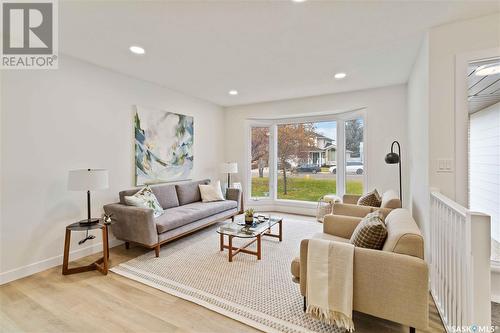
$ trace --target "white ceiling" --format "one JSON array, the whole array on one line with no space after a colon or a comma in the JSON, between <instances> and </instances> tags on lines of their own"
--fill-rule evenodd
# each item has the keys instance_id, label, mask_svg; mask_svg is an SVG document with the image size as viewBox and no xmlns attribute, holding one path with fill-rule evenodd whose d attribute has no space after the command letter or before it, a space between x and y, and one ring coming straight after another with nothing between
<instances>
[{"instance_id":1,"label":"white ceiling","mask_svg":"<svg viewBox=\"0 0 500 333\"><path fill-rule=\"evenodd\" d=\"M424 33L430 27L457 20L489 14L500 10L500 2L458 1L442 2L420 1L390 2L378 1L357 2L309 1L301 3L284 0L280 1L225 1L123 2L117 1L59 2L60 51L67 54L225 106L316 95L396 84L406 82ZM141 45L147 50L144 56L133 55L128 50L129 45ZM332 77L338 71L347 72L348 78L338 81ZM237 89L240 93L237 97L226 94L231 89Z\"/></svg>"}]
</instances>

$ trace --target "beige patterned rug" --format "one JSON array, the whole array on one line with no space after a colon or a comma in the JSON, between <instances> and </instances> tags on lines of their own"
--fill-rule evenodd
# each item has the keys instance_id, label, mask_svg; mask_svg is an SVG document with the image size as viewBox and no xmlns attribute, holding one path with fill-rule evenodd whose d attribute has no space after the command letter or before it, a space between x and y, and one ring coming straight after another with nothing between
<instances>
[{"instance_id":1,"label":"beige patterned rug","mask_svg":"<svg viewBox=\"0 0 500 333\"><path fill-rule=\"evenodd\" d=\"M114 272L202 306L266 332L344 332L339 328L324 324L310 317L303 312L303 301L298 285L291 280L290 265L291 260L298 255L301 240L321 231L322 227L321 223L285 218L283 224L284 237L282 242L270 237L262 237L262 260L258 261L255 256L241 253L235 256L232 263L228 262L227 251L219 252L219 236L215 231L217 226L210 227L182 239L162 246L160 257L156 258L153 251L110 269Z\"/></svg>"}]
</instances>

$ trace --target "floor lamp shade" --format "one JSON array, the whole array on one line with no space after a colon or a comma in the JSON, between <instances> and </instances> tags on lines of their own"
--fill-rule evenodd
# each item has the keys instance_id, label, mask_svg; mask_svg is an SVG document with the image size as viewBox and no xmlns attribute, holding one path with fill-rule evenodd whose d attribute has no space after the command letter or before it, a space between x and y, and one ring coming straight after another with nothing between
<instances>
[{"instance_id":1,"label":"floor lamp shade","mask_svg":"<svg viewBox=\"0 0 500 333\"><path fill-rule=\"evenodd\" d=\"M235 162L230 162L226 163L223 163L221 166L222 172L225 173L238 173L238 164Z\"/></svg>"},{"instance_id":2,"label":"floor lamp shade","mask_svg":"<svg viewBox=\"0 0 500 333\"><path fill-rule=\"evenodd\" d=\"M107 189L109 185L108 182L108 171L104 169L82 169L80 170L73 170L69 171L68 180L68 189L74 191L87 191L87 219L80 221L80 224L88 224L95 223L99 222L99 219L91 219L91 202L90 191L98 190Z\"/></svg>"},{"instance_id":3,"label":"floor lamp shade","mask_svg":"<svg viewBox=\"0 0 500 333\"><path fill-rule=\"evenodd\" d=\"M230 185L230 175L234 173L238 173L238 164L235 162L226 162L228 163L223 163L221 166L221 170L223 173L227 173L228 177L228 182L227 186L229 189Z\"/></svg>"}]
</instances>

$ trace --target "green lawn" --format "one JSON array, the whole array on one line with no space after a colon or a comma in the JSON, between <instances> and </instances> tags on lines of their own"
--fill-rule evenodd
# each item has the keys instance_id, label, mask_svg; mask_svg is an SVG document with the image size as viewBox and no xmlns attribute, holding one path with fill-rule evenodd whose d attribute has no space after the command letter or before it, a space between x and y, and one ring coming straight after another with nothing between
<instances>
[{"instance_id":1,"label":"green lawn","mask_svg":"<svg viewBox=\"0 0 500 333\"><path fill-rule=\"evenodd\" d=\"M287 199L294 200L313 201L315 202L325 194L336 194L336 179L318 179L301 177L292 178L288 178L287 183L288 191L287 195L283 195L283 178L278 178L278 199ZM265 196L264 193L269 191L268 184L269 180L267 177L259 178L252 178L252 197L261 197ZM347 181L346 193L353 194L362 194L363 188L362 181Z\"/></svg>"}]
</instances>

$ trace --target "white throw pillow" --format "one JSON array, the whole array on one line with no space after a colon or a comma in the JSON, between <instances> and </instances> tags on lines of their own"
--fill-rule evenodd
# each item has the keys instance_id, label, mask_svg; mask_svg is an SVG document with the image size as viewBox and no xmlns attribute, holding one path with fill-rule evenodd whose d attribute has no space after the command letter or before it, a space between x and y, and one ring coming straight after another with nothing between
<instances>
[{"instance_id":1,"label":"white throw pillow","mask_svg":"<svg viewBox=\"0 0 500 333\"><path fill-rule=\"evenodd\" d=\"M202 202L206 202L221 201L225 200L225 199L222 192L220 184L220 181L217 181L212 184L204 185L200 184L199 187L202 200Z\"/></svg>"},{"instance_id":2,"label":"white throw pillow","mask_svg":"<svg viewBox=\"0 0 500 333\"><path fill-rule=\"evenodd\" d=\"M149 208L154 210L154 218L161 216L164 212L156 197L148 185L140 190L132 196L125 196L124 199L127 205L139 207L144 208Z\"/></svg>"}]
</instances>

